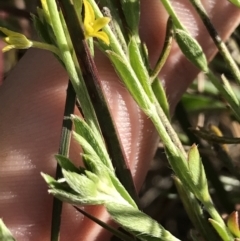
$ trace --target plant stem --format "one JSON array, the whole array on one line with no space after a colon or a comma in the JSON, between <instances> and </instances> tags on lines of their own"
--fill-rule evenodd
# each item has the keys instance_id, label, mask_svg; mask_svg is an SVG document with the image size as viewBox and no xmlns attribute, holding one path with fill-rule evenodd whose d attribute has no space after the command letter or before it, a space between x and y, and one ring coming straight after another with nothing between
<instances>
[{"instance_id":1,"label":"plant stem","mask_svg":"<svg viewBox=\"0 0 240 241\"><path fill-rule=\"evenodd\" d=\"M229 231L221 216L219 214L215 208L211 200L209 198L209 200L203 203L208 213L209 213L213 220L217 221L225 231L227 233L228 233L230 239L228 240L234 240L234 237L233 236Z\"/></svg>"},{"instance_id":2,"label":"plant stem","mask_svg":"<svg viewBox=\"0 0 240 241\"><path fill-rule=\"evenodd\" d=\"M118 177L120 181L124 186L134 200L138 204L139 202L138 197L128 163L120 141L118 133L107 104L107 102L103 93L98 72L85 40L79 41L83 34L75 11L72 5L67 1L61 1L61 8L63 8L64 16L77 58L81 68L88 92L92 94L90 97L94 107L96 115L110 155ZM75 32L77 28L79 31ZM112 164L108 164L112 166Z\"/></svg>"},{"instance_id":3,"label":"plant stem","mask_svg":"<svg viewBox=\"0 0 240 241\"><path fill-rule=\"evenodd\" d=\"M178 137L171 124L165 114L163 110L160 106L157 106L157 112L160 119L160 121L164 127L168 135L171 139L173 145L178 148L178 149L185 158L187 157L186 153L183 147L181 142ZM171 146L167 146L167 147L170 151L169 147ZM164 143L165 145L165 142Z\"/></svg>"},{"instance_id":4,"label":"plant stem","mask_svg":"<svg viewBox=\"0 0 240 241\"><path fill-rule=\"evenodd\" d=\"M173 179L180 197L186 211L191 221L197 230L200 231L201 235L205 240L218 241L219 241L219 237L216 233L214 229L209 225L209 221L207 220L205 215L202 209L202 206L194 195L187 189L185 187L180 180L180 179L173 175Z\"/></svg>"},{"instance_id":5,"label":"plant stem","mask_svg":"<svg viewBox=\"0 0 240 241\"><path fill-rule=\"evenodd\" d=\"M154 81L158 81L160 80L156 79L166 61L171 49L173 37L172 21L171 18L169 18L167 24L166 36L165 39L163 49L160 55L156 65L153 70L150 77L150 83L153 83Z\"/></svg>"},{"instance_id":6,"label":"plant stem","mask_svg":"<svg viewBox=\"0 0 240 241\"><path fill-rule=\"evenodd\" d=\"M126 60L124 61L128 61L128 59L125 52L124 51L121 45L121 44L117 38L118 38L114 33L109 25L106 25L104 28L105 31L109 38L111 43L111 47L110 47L112 51L116 53L120 56ZM95 14L97 18L103 17L103 15L99 9L99 8L95 0L88 0L91 4L94 10ZM105 50L109 50L109 47L105 48Z\"/></svg>"},{"instance_id":7,"label":"plant stem","mask_svg":"<svg viewBox=\"0 0 240 241\"><path fill-rule=\"evenodd\" d=\"M240 121L240 113L239 104L234 101L234 98L231 97L228 92L224 86L217 78L212 72L210 69L206 74L211 81L214 85L219 91L221 93L228 103L232 110L232 112L238 121Z\"/></svg>"},{"instance_id":8,"label":"plant stem","mask_svg":"<svg viewBox=\"0 0 240 241\"><path fill-rule=\"evenodd\" d=\"M62 126L61 136L59 150L59 154L63 155L67 157L69 154L70 139L71 135L72 126L72 122L70 118L71 114L73 114L76 101L76 95L70 80L69 81L67 91L65 106L64 112L64 116ZM51 241L57 241L59 240L60 230L61 221L62 203L60 200L54 197L53 202L52 216L51 233ZM56 174L56 180L62 177L61 167L57 163Z\"/></svg>"},{"instance_id":9,"label":"plant stem","mask_svg":"<svg viewBox=\"0 0 240 241\"><path fill-rule=\"evenodd\" d=\"M234 209L234 205L227 192L224 188L222 183L219 178L218 175L213 175L211 174L216 172L216 171L211 162L211 161L207 155L206 155L202 157L202 161L207 177L207 178L210 182L215 190L219 200L224 208L226 212L231 213ZM191 143L193 143L198 144L199 148L204 148L204 146L196 135L194 135L192 131L190 131L191 124L189 120L188 114L185 109L182 103L183 102L179 102L175 110L175 114L180 125L185 134L188 136L190 144Z\"/></svg>"},{"instance_id":10,"label":"plant stem","mask_svg":"<svg viewBox=\"0 0 240 241\"><path fill-rule=\"evenodd\" d=\"M211 37L224 59L237 83L240 84L240 73L239 69L237 65L233 59L227 48L225 44L222 40L218 33L211 22L203 6L199 0L189 0L192 4L201 18Z\"/></svg>"},{"instance_id":11,"label":"plant stem","mask_svg":"<svg viewBox=\"0 0 240 241\"><path fill-rule=\"evenodd\" d=\"M47 3L50 17L57 43L58 46L61 52L61 58L69 75L71 81L77 96L81 104L85 119L96 135L100 136L100 131L95 113L88 94L87 89L82 77L79 66L75 66L75 64L73 60L72 51L66 38L66 33L63 28L58 9L55 1L51 0L47 0Z\"/></svg>"},{"instance_id":12,"label":"plant stem","mask_svg":"<svg viewBox=\"0 0 240 241\"><path fill-rule=\"evenodd\" d=\"M176 28L180 29L185 30L185 28L182 24L177 16L175 11L172 6L169 0L160 0L164 6L169 15L171 16L174 24Z\"/></svg>"},{"instance_id":13,"label":"plant stem","mask_svg":"<svg viewBox=\"0 0 240 241\"><path fill-rule=\"evenodd\" d=\"M31 47L36 48L47 50L52 52L58 56L60 57L60 52L58 48L57 48L53 45L49 44L36 41L32 41L33 45L33 46Z\"/></svg>"}]
</instances>

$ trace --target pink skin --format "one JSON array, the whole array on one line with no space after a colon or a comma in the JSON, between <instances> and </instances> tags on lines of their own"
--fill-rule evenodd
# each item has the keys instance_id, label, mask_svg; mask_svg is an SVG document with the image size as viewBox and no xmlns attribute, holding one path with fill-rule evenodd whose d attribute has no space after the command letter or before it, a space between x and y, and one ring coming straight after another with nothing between
<instances>
[{"instance_id":1,"label":"pink skin","mask_svg":"<svg viewBox=\"0 0 240 241\"><path fill-rule=\"evenodd\" d=\"M0 127L1 138L0 143L0 157L1 161L0 174L1 181L0 190L0 216L11 230L18 241L25 241L29 240L42 241L49 241L52 197L47 194L47 187L39 173L44 172L54 176L56 164L53 156L58 149L67 82L67 74L49 52L37 50L30 50L9 76L0 89L0 114L1 118ZM132 172L138 189L140 188L146 174L150 160L153 156L158 139L157 134L149 120L139 109L113 71L107 59L97 52L96 61L102 81L104 89L117 125ZM159 0L142 0L141 33L142 38L148 45L151 63L154 64L160 53L164 40L165 29L167 14L163 9ZM168 97L173 108L189 84L199 71L183 57L175 44L170 56L161 74L166 88ZM76 213L70 205L64 205L64 210L61 235L61 241L69 240L104 241L108 240L109 233L102 231L100 227L81 215ZM211 0L204 3L214 23L222 37L226 39L239 22L240 12L225 0ZM172 1L181 19L201 44L209 59L217 52L204 27L190 6L187 0ZM105 221L109 219L103 207L87 207L88 211ZM79 149L73 141L71 156L75 162L79 164Z\"/></svg>"}]
</instances>

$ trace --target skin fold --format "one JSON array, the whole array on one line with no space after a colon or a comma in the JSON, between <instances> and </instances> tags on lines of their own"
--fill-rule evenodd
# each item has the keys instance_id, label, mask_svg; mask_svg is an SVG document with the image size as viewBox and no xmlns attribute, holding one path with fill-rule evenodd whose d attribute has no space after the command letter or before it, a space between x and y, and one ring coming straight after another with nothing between
<instances>
[{"instance_id":1,"label":"skin fold","mask_svg":"<svg viewBox=\"0 0 240 241\"><path fill-rule=\"evenodd\" d=\"M68 77L64 70L51 54L42 50L29 50L0 87L0 114L1 118L0 125L0 158L1 162L0 171L0 216L18 241L45 241L50 240L52 198L47 192L47 187L39 173L44 172L54 176L56 164L54 157L58 150ZM137 189L139 190L147 172L149 164L154 154L158 140L158 136L151 122L139 109L113 70L109 62L102 53L96 52L95 60L106 96L120 135L136 184ZM161 51L164 42L166 21L168 17L159 0L141 0L141 18L140 31L142 39L147 44L152 67L156 61ZM180 52L176 44L174 44L169 58L160 75L166 89L172 110L186 88L197 75L198 71ZM77 212L69 205L64 204L62 220L61 241L71 240L98 241L109 241L110 234ZM172 3L183 23L200 43L209 60L216 54L216 49L199 18L187 0L176 0ZM225 0L203 1L203 2L215 26L223 39L227 38L239 22L240 11ZM104 221L110 220L103 207L88 207L84 209ZM76 164L80 166L79 148L73 140L70 153L70 157Z\"/></svg>"}]
</instances>

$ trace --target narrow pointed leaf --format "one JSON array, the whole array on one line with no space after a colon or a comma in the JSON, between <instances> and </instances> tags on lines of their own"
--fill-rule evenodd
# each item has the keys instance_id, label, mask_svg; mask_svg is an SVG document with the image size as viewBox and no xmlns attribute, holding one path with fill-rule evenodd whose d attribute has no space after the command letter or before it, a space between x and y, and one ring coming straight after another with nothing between
<instances>
[{"instance_id":1,"label":"narrow pointed leaf","mask_svg":"<svg viewBox=\"0 0 240 241\"><path fill-rule=\"evenodd\" d=\"M130 40L130 42L128 47L129 57L131 65L137 76L142 86L149 98L153 101L153 95L151 89L150 83L149 76L141 55L138 44L135 38L133 36Z\"/></svg>"},{"instance_id":2,"label":"narrow pointed leaf","mask_svg":"<svg viewBox=\"0 0 240 241\"><path fill-rule=\"evenodd\" d=\"M80 174L81 173L80 169L77 168L70 160L70 159L62 155L55 155L55 157L58 163L61 167L62 168L68 171L75 172Z\"/></svg>"},{"instance_id":3,"label":"narrow pointed leaf","mask_svg":"<svg viewBox=\"0 0 240 241\"><path fill-rule=\"evenodd\" d=\"M135 100L143 111L148 115L152 115L151 111L153 109L150 101L149 98L145 92L138 79L135 73L132 69L131 67L122 57L111 51L107 51L108 56L112 62L114 66L118 66L115 69L117 73L126 86L128 90L134 98Z\"/></svg>"},{"instance_id":4,"label":"narrow pointed leaf","mask_svg":"<svg viewBox=\"0 0 240 241\"><path fill-rule=\"evenodd\" d=\"M94 146L94 150L99 157L102 162L109 168L112 170L113 170L112 164L103 141L96 137L91 129L84 120L79 118L79 117L72 115L74 116L72 116L75 128L76 133L83 137L93 148Z\"/></svg>"},{"instance_id":5,"label":"narrow pointed leaf","mask_svg":"<svg viewBox=\"0 0 240 241\"><path fill-rule=\"evenodd\" d=\"M4 220L0 219L0 240L3 241L15 241L15 240L10 231L6 226L3 221Z\"/></svg>"},{"instance_id":6,"label":"narrow pointed leaf","mask_svg":"<svg viewBox=\"0 0 240 241\"><path fill-rule=\"evenodd\" d=\"M222 239L224 241L230 241L231 239L231 238L225 230L221 225L222 224L220 224L216 221L212 219L209 219L209 221L217 232Z\"/></svg>"},{"instance_id":7,"label":"narrow pointed leaf","mask_svg":"<svg viewBox=\"0 0 240 241\"><path fill-rule=\"evenodd\" d=\"M138 33L140 14L140 1L138 0L121 0L121 3L124 15L129 28L131 33L133 34L137 34Z\"/></svg>"},{"instance_id":8,"label":"narrow pointed leaf","mask_svg":"<svg viewBox=\"0 0 240 241\"><path fill-rule=\"evenodd\" d=\"M106 206L107 210L115 221L119 223L125 229L134 234L137 238L141 240L158 241L164 240L171 241L176 241L180 240L173 236L154 220L139 210L130 206L114 204L107 204Z\"/></svg>"},{"instance_id":9,"label":"narrow pointed leaf","mask_svg":"<svg viewBox=\"0 0 240 241\"><path fill-rule=\"evenodd\" d=\"M208 193L208 188L207 181L204 168L199 154L197 146L194 144L190 149L188 155L188 166L190 174L192 179L190 180L193 182L194 186L199 194L198 197L201 201L202 200L209 196Z\"/></svg>"}]
</instances>

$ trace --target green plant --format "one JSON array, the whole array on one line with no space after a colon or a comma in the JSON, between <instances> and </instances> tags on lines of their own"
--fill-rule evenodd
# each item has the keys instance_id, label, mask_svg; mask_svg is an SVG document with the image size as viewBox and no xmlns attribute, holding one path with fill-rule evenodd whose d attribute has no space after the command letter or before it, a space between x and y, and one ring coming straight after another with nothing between
<instances>
[{"instance_id":1,"label":"green plant","mask_svg":"<svg viewBox=\"0 0 240 241\"><path fill-rule=\"evenodd\" d=\"M42 8L37 9L38 15L33 17L35 25L45 43L40 43L28 40L25 36L8 30L4 28L0 29L7 36L5 40L9 45L4 49L37 47L52 51L67 71L70 79L69 86L73 88L67 98L66 107L70 107L70 111L66 111L65 119L74 123L73 135L83 150L82 158L84 163L84 167L76 168L68 158L69 140L71 126L63 126L63 137L60 152L56 157L61 171L55 179L46 174L42 174L49 187L49 192L62 201L77 205L104 205L111 216L116 222L140 240L179 240L154 220L139 210L137 195L130 175L125 166L125 162L118 136L101 89L98 84L98 77L93 59L94 54L93 43L97 46L110 60L116 72L141 109L153 123L165 147L165 151L169 162L175 174L174 179L180 195L194 224L202 231L205 238L211 240L217 240L216 235L208 226L210 222L217 231L222 240L233 240L235 236L227 226L214 206L209 193L208 184L203 165L196 145L192 145L187 154L169 121L170 117L168 104L164 89L157 77L165 61L170 49L172 36L174 36L179 46L188 59L209 77L227 101L236 119L239 120L239 102L226 78L223 78L223 86L208 67L206 58L200 46L181 23L174 11L169 1L162 1L171 18L168 25L165 49L153 70L149 66L147 53L145 45L141 42L138 31L140 8L140 1L120 1L127 28L123 30L123 25L117 12L114 11L114 3L106 1L113 20L108 26L109 17L104 17L95 1L60 1L60 11L53 0L42 1ZM239 81L239 71L221 41L219 47L237 81ZM60 221L60 213L55 213L53 219L52 240L58 240ZM75 95L80 104L84 119L72 115L75 103ZM191 1L197 8L204 21L207 18L199 1ZM212 218L208 222L203 218L201 204ZM115 230L115 234L124 240L131 240L131 237ZM61 204L57 200L55 204L56 210L61 210ZM115 173L115 167L119 173L118 178ZM93 41L92 37L97 37L97 42ZM70 102L70 95L74 96ZM140 224L135 226L136 220ZM88 93L94 93L94 97ZM110 163L112 158L114 164Z\"/></svg>"}]
</instances>

